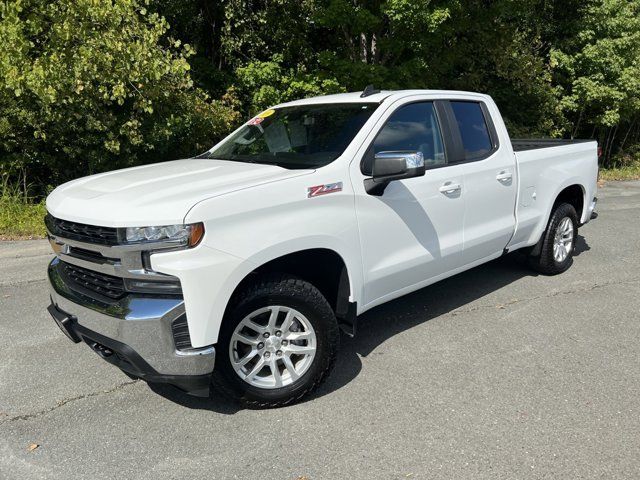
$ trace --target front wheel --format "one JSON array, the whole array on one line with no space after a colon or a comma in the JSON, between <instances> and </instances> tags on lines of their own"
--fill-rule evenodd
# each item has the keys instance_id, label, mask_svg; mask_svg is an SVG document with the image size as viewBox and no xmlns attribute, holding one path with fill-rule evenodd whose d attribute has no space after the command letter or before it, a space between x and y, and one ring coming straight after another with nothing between
<instances>
[{"instance_id":1,"label":"front wheel","mask_svg":"<svg viewBox=\"0 0 640 480\"><path fill-rule=\"evenodd\" d=\"M550 220L541 240L542 243L539 255L530 257L530 265L536 270L547 275L553 275L561 273L567 270L572 265L575 245L577 237L578 227L578 218L575 208L571 205L566 203L562 203L553 210Z\"/></svg>"},{"instance_id":2,"label":"front wheel","mask_svg":"<svg viewBox=\"0 0 640 480\"><path fill-rule=\"evenodd\" d=\"M270 275L259 279L239 294L232 302L232 306L225 317L220 334L218 356L213 376L213 387L249 407L264 408L283 406L299 400L316 389L327 376L335 361L339 340L339 331L334 313L327 301L317 288L308 282L295 277L284 275Z\"/></svg>"}]
</instances>

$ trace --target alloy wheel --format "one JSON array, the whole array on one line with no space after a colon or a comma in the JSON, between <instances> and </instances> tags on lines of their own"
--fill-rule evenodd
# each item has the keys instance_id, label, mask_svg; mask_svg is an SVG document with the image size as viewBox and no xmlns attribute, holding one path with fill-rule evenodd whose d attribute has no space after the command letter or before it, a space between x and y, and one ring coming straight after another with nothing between
<instances>
[{"instance_id":1,"label":"alloy wheel","mask_svg":"<svg viewBox=\"0 0 640 480\"><path fill-rule=\"evenodd\" d=\"M316 334L309 320L300 312L290 307L278 305L258 309L243 318L234 330L229 346L229 354L232 367L238 376L251 385L258 388L269 389L281 388L292 384L306 373L313 361L317 346Z\"/></svg>"},{"instance_id":2,"label":"alloy wheel","mask_svg":"<svg viewBox=\"0 0 640 480\"><path fill-rule=\"evenodd\" d=\"M556 262L561 263L568 257L572 250L574 239L574 228L572 220L568 217L564 217L559 223L555 233L554 239L553 250L554 259Z\"/></svg>"}]
</instances>

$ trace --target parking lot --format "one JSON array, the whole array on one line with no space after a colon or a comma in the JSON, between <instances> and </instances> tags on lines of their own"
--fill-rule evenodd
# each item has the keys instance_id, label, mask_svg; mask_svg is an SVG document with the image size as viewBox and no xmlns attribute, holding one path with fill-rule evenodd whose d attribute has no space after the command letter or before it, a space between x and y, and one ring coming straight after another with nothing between
<instances>
[{"instance_id":1,"label":"parking lot","mask_svg":"<svg viewBox=\"0 0 640 480\"><path fill-rule=\"evenodd\" d=\"M411 479L639 478L640 469L640 182L611 183L599 191L598 219L581 229L574 265L565 275L541 277L528 270L517 255L510 255L370 311L361 318L357 338L342 337L342 349L334 373L317 394L302 404L270 411L239 410L221 398L203 399L188 397L175 390L134 381L105 362L84 345L74 345L62 335L46 311L48 300L45 266L51 257L46 241L0 243L0 479L140 478L249 479Z\"/></svg>"}]
</instances>

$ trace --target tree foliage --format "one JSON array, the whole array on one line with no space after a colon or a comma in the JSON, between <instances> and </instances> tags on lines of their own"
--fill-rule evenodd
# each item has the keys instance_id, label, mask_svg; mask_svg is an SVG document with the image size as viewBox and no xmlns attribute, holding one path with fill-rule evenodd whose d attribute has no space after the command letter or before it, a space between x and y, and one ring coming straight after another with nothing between
<instances>
[{"instance_id":1,"label":"tree foliage","mask_svg":"<svg viewBox=\"0 0 640 480\"><path fill-rule=\"evenodd\" d=\"M112 0L5 0L0 7L0 148L1 174L16 168L27 168L37 180L53 183L85 173L193 154L205 148L234 126L240 118L274 103L311 95L358 90L371 83L386 89L427 88L472 90L490 93L496 100L513 135L540 135L597 138L605 148L608 161L640 148L640 0Z\"/></svg>"},{"instance_id":2,"label":"tree foliage","mask_svg":"<svg viewBox=\"0 0 640 480\"><path fill-rule=\"evenodd\" d=\"M162 17L134 0L83 0L44 2L37 0L16 0L1 5L0 43L0 148L3 175L10 174L12 169L30 169L39 181L50 179L52 183L89 173L192 152L194 148L204 149L215 137L227 131L238 114L223 101L210 101L202 91L193 88L187 58L194 52L190 46L167 36L169 26ZM189 138L188 144L183 144L184 138Z\"/></svg>"},{"instance_id":3,"label":"tree foliage","mask_svg":"<svg viewBox=\"0 0 640 480\"><path fill-rule=\"evenodd\" d=\"M640 2L625 0L605 0L586 4L582 9L582 20L575 35L551 49L550 60L556 78L558 106L562 114L564 131L598 138L604 146L607 156L611 156L615 146L624 149L636 125L640 111ZM633 140L637 142L637 129Z\"/></svg>"}]
</instances>

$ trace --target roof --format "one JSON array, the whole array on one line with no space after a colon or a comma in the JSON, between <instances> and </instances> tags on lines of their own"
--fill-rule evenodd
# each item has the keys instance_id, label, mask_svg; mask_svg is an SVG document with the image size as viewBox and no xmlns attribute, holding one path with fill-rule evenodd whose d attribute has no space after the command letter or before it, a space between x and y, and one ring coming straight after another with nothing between
<instances>
[{"instance_id":1,"label":"roof","mask_svg":"<svg viewBox=\"0 0 640 480\"><path fill-rule=\"evenodd\" d=\"M443 96L465 94L463 95L485 96L478 93L448 90L385 90L365 97L361 97L362 92L352 92L306 98L280 104L275 107L279 107L315 104L342 103L380 103L389 97L400 98L407 96L422 94L440 95Z\"/></svg>"},{"instance_id":2,"label":"roof","mask_svg":"<svg viewBox=\"0 0 640 480\"><path fill-rule=\"evenodd\" d=\"M361 97L362 92L356 92L344 93L321 96L311 97L297 100L277 105L279 107L300 105L303 104L315 104L338 103L380 103L387 97L396 92L390 91L381 91L381 92L370 95L366 97Z\"/></svg>"}]
</instances>

